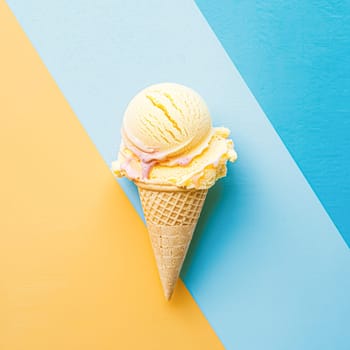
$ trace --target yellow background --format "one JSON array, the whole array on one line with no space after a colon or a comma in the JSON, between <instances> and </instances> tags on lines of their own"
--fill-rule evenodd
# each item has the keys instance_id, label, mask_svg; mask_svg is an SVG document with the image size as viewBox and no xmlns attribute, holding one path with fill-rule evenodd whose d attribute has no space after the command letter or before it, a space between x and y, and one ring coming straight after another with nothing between
<instances>
[{"instance_id":1,"label":"yellow background","mask_svg":"<svg viewBox=\"0 0 350 350\"><path fill-rule=\"evenodd\" d=\"M211 349L223 349L221 344L183 284L179 282L173 299L169 304L164 298L145 227L105 164L5 3L0 1L0 159L1 163L0 198L0 349Z\"/></svg>"}]
</instances>

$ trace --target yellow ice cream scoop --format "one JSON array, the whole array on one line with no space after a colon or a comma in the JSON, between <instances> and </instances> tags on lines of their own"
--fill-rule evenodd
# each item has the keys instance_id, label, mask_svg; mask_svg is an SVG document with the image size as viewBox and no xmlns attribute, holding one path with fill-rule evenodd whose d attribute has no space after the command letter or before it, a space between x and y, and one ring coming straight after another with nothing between
<instances>
[{"instance_id":1,"label":"yellow ice cream scoop","mask_svg":"<svg viewBox=\"0 0 350 350\"><path fill-rule=\"evenodd\" d=\"M132 99L127 108L124 115L123 126L123 136L126 146L132 146L137 148L146 157L154 158L158 160L177 155L193 148L205 139L211 131L211 120L208 109L203 99L194 91L187 87L172 83L164 83L150 86L139 93Z\"/></svg>"},{"instance_id":2,"label":"yellow ice cream scoop","mask_svg":"<svg viewBox=\"0 0 350 350\"><path fill-rule=\"evenodd\" d=\"M150 86L137 94L130 102L124 114L122 133L122 142L117 161L112 163L112 168L116 176L125 176L134 181L139 181L156 184L169 184L189 188L210 188L218 178L226 175L226 161L236 161L237 156L233 148L233 141L228 139L229 130L225 128L213 128L209 111L207 105L198 93L191 89L182 85L173 83L163 83Z\"/></svg>"}]
</instances>

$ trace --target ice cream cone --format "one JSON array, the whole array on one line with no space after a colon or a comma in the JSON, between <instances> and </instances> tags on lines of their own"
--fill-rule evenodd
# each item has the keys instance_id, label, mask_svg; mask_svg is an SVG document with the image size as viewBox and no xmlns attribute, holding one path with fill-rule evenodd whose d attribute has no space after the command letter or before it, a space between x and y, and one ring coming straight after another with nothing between
<instances>
[{"instance_id":1,"label":"ice cream cone","mask_svg":"<svg viewBox=\"0 0 350 350\"><path fill-rule=\"evenodd\" d=\"M138 182L137 185L152 246L165 296L168 301L171 298L183 264L189 246L207 194L207 189L185 189L175 186L167 186L142 183Z\"/></svg>"},{"instance_id":2,"label":"ice cream cone","mask_svg":"<svg viewBox=\"0 0 350 350\"><path fill-rule=\"evenodd\" d=\"M228 161L234 162L237 158L233 143L229 137L230 131L224 127L213 127L209 110L201 95L188 87L174 83L160 83L148 87L137 93L128 104L123 117L122 140L117 158L112 164L112 170L115 176L128 178L137 185L165 296L169 300L173 292L197 223L208 189L212 187L216 181L226 175Z\"/></svg>"}]
</instances>

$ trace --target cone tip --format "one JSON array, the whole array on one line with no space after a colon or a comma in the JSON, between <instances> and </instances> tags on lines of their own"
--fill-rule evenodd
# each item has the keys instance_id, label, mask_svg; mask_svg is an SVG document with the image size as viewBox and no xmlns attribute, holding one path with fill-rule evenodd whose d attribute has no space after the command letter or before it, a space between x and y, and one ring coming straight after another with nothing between
<instances>
[{"instance_id":1,"label":"cone tip","mask_svg":"<svg viewBox=\"0 0 350 350\"><path fill-rule=\"evenodd\" d=\"M170 301L171 298L173 293L173 289L167 289L169 288L165 289L164 290L164 294L167 301Z\"/></svg>"}]
</instances>

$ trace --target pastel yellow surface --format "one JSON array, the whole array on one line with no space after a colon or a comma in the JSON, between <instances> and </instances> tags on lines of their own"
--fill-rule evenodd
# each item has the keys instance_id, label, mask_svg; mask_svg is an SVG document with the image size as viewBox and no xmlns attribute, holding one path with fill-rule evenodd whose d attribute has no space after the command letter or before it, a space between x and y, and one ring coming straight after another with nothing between
<instances>
[{"instance_id":1,"label":"pastel yellow surface","mask_svg":"<svg viewBox=\"0 0 350 350\"><path fill-rule=\"evenodd\" d=\"M51 77L5 3L0 1L0 157L1 161L0 206L0 349L52 350L59 349L222 349L222 345L183 284L179 282L173 300L169 303L164 300L146 229L81 126ZM90 169L85 174L81 169Z\"/></svg>"}]
</instances>

